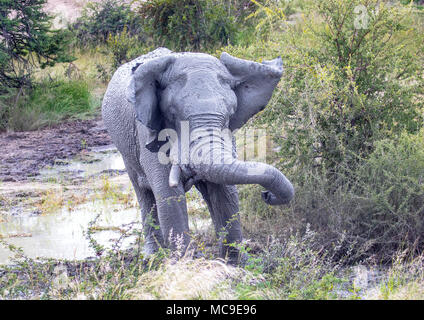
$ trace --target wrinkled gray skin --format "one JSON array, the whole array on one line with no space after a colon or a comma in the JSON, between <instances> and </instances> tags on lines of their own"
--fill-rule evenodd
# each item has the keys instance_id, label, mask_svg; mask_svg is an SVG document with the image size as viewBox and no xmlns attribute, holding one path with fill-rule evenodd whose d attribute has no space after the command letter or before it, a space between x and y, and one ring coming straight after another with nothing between
<instances>
[{"instance_id":1,"label":"wrinkled gray skin","mask_svg":"<svg viewBox=\"0 0 424 320\"><path fill-rule=\"evenodd\" d=\"M241 127L247 120L266 106L282 74L282 62L280 58L260 63L239 59L223 53L219 59L206 54L194 53L174 53L165 48L160 48L119 67L109 84L102 106L103 120L115 144L122 155L141 208L145 243L144 250L147 255L155 252L160 245L175 248L180 242L185 249L189 243L189 232L185 193L194 183L207 203L217 234L221 238L220 255L229 258L230 262L237 263L239 256L238 250L225 244L237 243L242 240L236 184L260 184L268 190L262 193L262 200L271 205L287 204L295 194L292 185L280 171L270 165L254 162L243 162L236 159L234 139L231 146L224 145L225 141L217 140L213 148L225 149L225 158L231 160L225 164L210 162L180 165L160 165L157 152L164 142L158 141L158 133L165 128L171 128L180 133L180 121L189 121L191 133L198 129L219 129L228 128L232 131ZM200 155L199 150L211 140L207 133L189 144L189 156ZM179 153L177 148L171 150L171 154ZM204 157L211 156L206 151Z\"/></svg>"}]
</instances>

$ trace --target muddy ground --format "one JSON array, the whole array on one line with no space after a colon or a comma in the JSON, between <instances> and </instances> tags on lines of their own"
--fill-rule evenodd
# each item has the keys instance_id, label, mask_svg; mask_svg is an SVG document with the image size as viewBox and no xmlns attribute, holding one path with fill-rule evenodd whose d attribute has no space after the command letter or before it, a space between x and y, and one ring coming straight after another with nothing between
<instances>
[{"instance_id":1,"label":"muddy ground","mask_svg":"<svg viewBox=\"0 0 424 320\"><path fill-rule=\"evenodd\" d=\"M93 120L81 120L62 123L54 127L36 131L26 132L0 133L0 181L24 181L39 174L40 170L44 167L53 164L56 159L67 159L79 153L84 149L111 144L111 140L105 128L101 119L95 119Z\"/></svg>"},{"instance_id":2,"label":"muddy ground","mask_svg":"<svg viewBox=\"0 0 424 320\"><path fill-rule=\"evenodd\" d=\"M94 257L95 253L86 235L91 225L95 226L93 237L107 247L113 246L117 239L121 239L127 228L132 228L131 232L141 230L139 209L135 194L126 172L122 157L111 141L101 120L77 121L60 124L53 128L30 132L0 134L0 147L3 151L0 155L1 166L0 201L0 240L6 241L6 246L0 241L0 265L10 263L13 255L8 246L13 245L21 248L27 257L80 260ZM200 195L192 192L188 196L188 211L191 216L191 229L196 235L207 234L208 239L212 239L212 225L209 216L204 214L206 206L200 199ZM135 240L130 237L125 237L126 243ZM213 240L209 240L207 245L212 244Z\"/></svg>"}]
</instances>

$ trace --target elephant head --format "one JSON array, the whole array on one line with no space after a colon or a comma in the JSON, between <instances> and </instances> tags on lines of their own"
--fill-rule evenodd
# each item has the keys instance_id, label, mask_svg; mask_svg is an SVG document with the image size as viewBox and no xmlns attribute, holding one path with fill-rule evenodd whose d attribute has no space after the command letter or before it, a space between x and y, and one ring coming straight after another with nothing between
<instances>
[{"instance_id":1,"label":"elephant head","mask_svg":"<svg viewBox=\"0 0 424 320\"><path fill-rule=\"evenodd\" d=\"M227 128L231 131L241 128L253 115L264 109L281 77L283 69L281 57L261 63L236 58L224 52L219 59L206 54L194 53L173 53L169 51L164 55L147 60L134 66L132 70L132 77L128 90L128 100L134 105L137 118L149 130L149 137L146 146L151 152L158 152L165 142L160 133L163 129L173 129L180 136L183 131L183 124L189 124L190 137L188 154L189 161L184 163L173 161L169 182L172 187L179 183L182 169L184 179L191 181L204 180L214 183L230 185L239 184L260 184L268 190L262 193L263 200L270 205L276 205L288 203L294 195L294 190L288 179L278 170L272 166L263 163L237 160L231 143L218 136L211 140L215 133ZM172 146L170 153L176 155L173 159L181 159L182 148L180 143ZM217 150L221 150L219 157L211 156Z\"/></svg>"}]
</instances>

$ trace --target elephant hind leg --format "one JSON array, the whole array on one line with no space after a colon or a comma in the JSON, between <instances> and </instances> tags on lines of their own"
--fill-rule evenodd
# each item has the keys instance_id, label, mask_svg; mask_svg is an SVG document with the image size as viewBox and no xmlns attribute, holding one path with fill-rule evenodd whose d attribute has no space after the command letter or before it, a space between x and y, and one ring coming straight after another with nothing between
<instances>
[{"instance_id":1,"label":"elephant hind leg","mask_svg":"<svg viewBox=\"0 0 424 320\"><path fill-rule=\"evenodd\" d=\"M126 166L131 181L134 188L141 211L144 239L144 247L143 251L146 256L150 255L156 252L158 248L163 246L164 244L162 233L159 226L157 209L154 195L152 191L148 188L144 178L139 175L135 170L128 166Z\"/></svg>"},{"instance_id":2,"label":"elephant hind leg","mask_svg":"<svg viewBox=\"0 0 424 320\"><path fill-rule=\"evenodd\" d=\"M198 182L196 187L201 193L208 206L215 228L216 234L220 242L220 256L228 259L231 264L238 264L243 260L238 249L230 244L239 244L242 240L242 233L239 215L238 196L236 186L214 184L209 182Z\"/></svg>"}]
</instances>

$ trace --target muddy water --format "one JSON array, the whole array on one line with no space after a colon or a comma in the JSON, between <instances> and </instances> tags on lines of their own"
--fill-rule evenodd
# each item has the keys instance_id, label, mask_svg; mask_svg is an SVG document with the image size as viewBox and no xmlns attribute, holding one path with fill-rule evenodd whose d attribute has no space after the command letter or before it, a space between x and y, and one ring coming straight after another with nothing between
<instances>
[{"instance_id":1,"label":"muddy water","mask_svg":"<svg viewBox=\"0 0 424 320\"><path fill-rule=\"evenodd\" d=\"M6 242L22 248L27 257L35 258L39 257L74 260L78 260L93 256L95 253L86 237L90 222L95 221L94 225L98 231L93 232L93 238L100 244L109 249L122 235L121 231L130 229L141 230L141 219L138 208L125 208L121 205L114 204L109 201L98 200L93 202L83 204L70 211L64 208L54 213L38 216L14 216L4 217L5 222L0 223L0 234L4 237ZM204 232L211 228L211 220L199 217L190 217L190 229L195 232ZM8 264L12 256L11 251L0 246L0 264ZM136 240L136 236L127 236L122 242L121 249L127 248Z\"/></svg>"},{"instance_id":2,"label":"muddy water","mask_svg":"<svg viewBox=\"0 0 424 320\"><path fill-rule=\"evenodd\" d=\"M91 152L85 155L85 159L66 161L57 161L55 166L41 170L39 179L47 179L59 176L87 177L104 172L113 171L121 171L125 170L124 162L120 154L112 147L109 146L105 147L92 148Z\"/></svg>"},{"instance_id":3,"label":"muddy water","mask_svg":"<svg viewBox=\"0 0 424 320\"><path fill-rule=\"evenodd\" d=\"M94 255L94 251L91 247L86 236L90 223L96 219L95 225L99 230L94 233L93 237L98 243L110 248L114 240L120 237L122 228L130 223L139 228L140 218L136 207L125 209L121 204L115 204L110 201L95 200L80 205L74 208L60 208L56 212L40 215L3 215L0 224L0 234L6 242L21 248L27 256L33 258L40 257L64 259L83 259ZM42 169L37 179L42 187L43 182L58 178L69 179L67 182L72 184L72 178L85 178L95 176L105 172L116 171L125 174L125 168L122 158L115 148L111 146L92 148L91 152L85 152L83 157L78 157L74 160L59 160L53 167ZM0 264L8 263L12 255L8 249L0 247ZM135 239L129 238L125 240L124 246ZM19 188L25 189L26 186L21 184ZM26 184L34 184L32 181Z\"/></svg>"},{"instance_id":4,"label":"muddy water","mask_svg":"<svg viewBox=\"0 0 424 320\"><path fill-rule=\"evenodd\" d=\"M21 247L26 255L31 258L42 257L62 259L83 259L94 255L94 252L85 236L91 222L99 215L94 225L103 231L94 232L93 237L100 244L110 248L113 243L121 234L119 230L124 229L126 224L134 223L134 227L138 227L140 219L137 208L124 209L107 201L100 200L81 205L71 211L65 208L54 213L38 216L15 216L5 217L6 221L0 224L0 232L8 243ZM0 264L8 263L11 255L9 250L0 247ZM123 244L125 246L136 238L127 238Z\"/></svg>"},{"instance_id":5,"label":"muddy water","mask_svg":"<svg viewBox=\"0 0 424 320\"><path fill-rule=\"evenodd\" d=\"M90 223L95 220L96 231L92 234L94 239L100 244L109 248L122 236L122 230L128 229L129 225L137 230L141 229L141 219L138 206L127 207L112 200L101 200L97 199L86 202L71 209L64 207L59 209L54 212L40 215L28 214L8 214L0 216L0 235L7 243L20 247L27 256L33 258L39 257L74 260L81 260L96 255L86 236ZM38 178L37 185L52 186L52 179L62 181L58 187L63 187L63 181L67 181L69 185L64 187L69 187L76 178L84 179L83 185L87 190L87 184L97 184L102 178L102 174L113 172L119 174L118 181L129 187L129 180L125 172L125 166L119 153L112 146L94 148L83 157L68 161L58 161L53 167L44 169ZM190 220L190 229L195 232L208 230L212 227L210 218L203 218L191 215ZM7 249L0 245L0 264L10 264L12 253ZM194 211L202 209L205 205L195 197L190 196L188 204L189 210ZM135 236L124 238L121 248L127 248L136 240ZM18 188L26 188L21 183ZM85 179L90 177L90 181Z\"/></svg>"}]
</instances>

